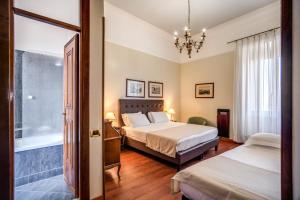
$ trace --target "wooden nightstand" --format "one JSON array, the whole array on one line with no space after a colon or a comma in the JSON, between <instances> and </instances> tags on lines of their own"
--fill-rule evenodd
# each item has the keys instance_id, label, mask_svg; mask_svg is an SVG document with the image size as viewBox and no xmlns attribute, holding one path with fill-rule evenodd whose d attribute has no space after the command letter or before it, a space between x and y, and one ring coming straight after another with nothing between
<instances>
[{"instance_id":1,"label":"wooden nightstand","mask_svg":"<svg viewBox=\"0 0 300 200\"><path fill-rule=\"evenodd\" d=\"M119 131L116 128L112 127L112 122L110 121L106 121L105 124L104 142L105 151L104 158L105 158L104 165L104 169L106 170L110 169L114 167L118 167L118 177L120 177L120 171L121 165L120 160L121 144L121 140L122 138Z\"/></svg>"},{"instance_id":2,"label":"wooden nightstand","mask_svg":"<svg viewBox=\"0 0 300 200\"><path fill-rule=\"evenodd\" d=\"M123 150L125 146L125 137L126 133L125 130L120 127L114 127L119 133L121 137L121 150Z\"/></svg>"}]
</instances>

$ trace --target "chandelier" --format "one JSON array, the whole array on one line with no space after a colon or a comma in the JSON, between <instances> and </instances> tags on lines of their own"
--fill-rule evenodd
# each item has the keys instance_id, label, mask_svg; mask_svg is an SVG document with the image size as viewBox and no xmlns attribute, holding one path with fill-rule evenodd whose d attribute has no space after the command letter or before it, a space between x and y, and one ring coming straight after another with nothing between
<instances>
[{"instance_id":1,"label":"chandelier","mask_svg":"<svg viewBox=\"0 0 300 200\"><path fill-rule=\"evenodd\" d=\"M190 59L193 47L196 51L198 53L200 49L203 45L206 35L205 36L206 29L202 29L202 34L200 40L201 41L194 41L192 38L191 34L190 15L190 0L188 0L188 26L185 26L184 29L185 33L184 35L185 41L183 42L180 41L179 36L177 31L174 32L175 45L179 50L180 53L182 53L183 48L185 48L187 49L187 53Z\"/></svg>"}]
</instances>

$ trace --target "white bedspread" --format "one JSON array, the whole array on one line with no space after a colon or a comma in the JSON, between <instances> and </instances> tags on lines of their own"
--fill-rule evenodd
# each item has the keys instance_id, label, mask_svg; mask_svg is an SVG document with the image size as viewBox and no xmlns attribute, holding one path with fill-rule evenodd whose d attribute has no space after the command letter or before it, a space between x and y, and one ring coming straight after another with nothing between
<instances>
[{"instance_id":1,"label":"white bedspread","mask_svg":"<svg viewBox=\"0 0 300 200\"><path fill-rule=\"evenodd\" d=\"M126 131L126 136L139 141L145 143L147 147L171 157L175 157L176 153L190 148L199 144L215 138L218 133L217 129L214 127L205 126L197 125L175 122L170 122L166 123L160 123L152 124L149 126L140 127L136 128L124 127Z\"/></svg>"},{"instance_id":2,"label":"white bedspread","mask_svg":"<svg viewBox=\"0 0 300 200\"><path fill-rule=\"evenodd\" d=\"M181 183L193 187L203 194L213 199L280 199L280 149L270 147L258 146L254 145L248 146L244 145L212 158L199 163L177 173L172 179L172 188L173 192L179 192Z\"/></svg>"}]
</instances>

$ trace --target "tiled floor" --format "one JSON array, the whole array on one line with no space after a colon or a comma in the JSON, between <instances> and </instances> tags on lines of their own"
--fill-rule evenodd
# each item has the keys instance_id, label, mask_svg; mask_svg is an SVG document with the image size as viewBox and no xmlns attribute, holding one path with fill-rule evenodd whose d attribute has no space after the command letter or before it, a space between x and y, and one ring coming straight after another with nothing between
<instances>
[{"instance_id":1,"label":"tiled floor","mask_svg":"<svg viewBox=\"0 0 300 200\"><path fill-rule=\"evenodd\" d=\"M17 187L16 186L15 193L15 200L71 200L75 197L73 195L68 188L64 180L63 175L59 175L51 178L42 180L28 184Z\"/></svg>"}]
</instances>

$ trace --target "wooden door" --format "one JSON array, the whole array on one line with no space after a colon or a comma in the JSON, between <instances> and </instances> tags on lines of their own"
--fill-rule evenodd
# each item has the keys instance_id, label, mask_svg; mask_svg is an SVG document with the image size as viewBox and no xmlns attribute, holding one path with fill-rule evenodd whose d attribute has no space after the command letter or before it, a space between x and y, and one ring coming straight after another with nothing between
<instances>
[{"instance_id":1,"label":"wooden door","mask_svg":"<svg viewBox=\"0 0 300 200\"><path fill-rule=\"evenodd\" d=\"M77 33L64 47L64 110L64 149L64 177L65 181L77 198L78 194L78 134L78 99L77 101L78 93L78 67L79 59L78 57L79 37Z\"/></svg>"}]
</instances>

